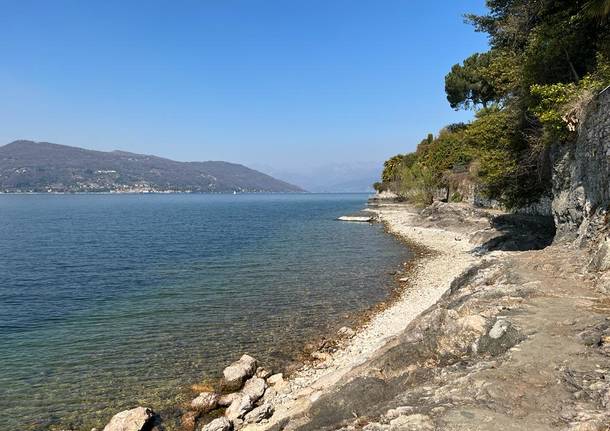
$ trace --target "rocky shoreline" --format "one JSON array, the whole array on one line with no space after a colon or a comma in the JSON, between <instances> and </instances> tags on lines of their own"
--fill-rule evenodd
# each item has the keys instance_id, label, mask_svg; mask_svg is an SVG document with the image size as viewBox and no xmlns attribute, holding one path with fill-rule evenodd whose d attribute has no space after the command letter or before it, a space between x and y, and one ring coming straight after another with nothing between
<instances>
[{"instance_id":1,"label":"rocky shoreline","mask_svg":"<svg viewBox=\"0 0 610 431\"><path fill-rule=\"evenodd\" d=\"M551 245L554 233L552 219L477 209L465 205L436 203L423 211L398 203L383 203L371 209L391 233L423 249L401 280L402 287L394 298L356 330L342 328L338 344L315 346L310 353L312 359L286 379L257 367L256 360L246 355L224 370L223 395L213 391L200 392L182 418L182 429L211 431L246 430L473 430L604 430L610 419L610 309L598 276L588 272L590 257L585 250L563 245ZM105 431L163 429L163 423L148 409L137 411L144 421L132 428L106 426Z\"/></svg>"},{"instance_id":2,"label":"rocky shoreline","mask_svg":"<svg viewBox=\"0 0 610 431\"><path fill-rule=\"evenodd\" d=\"M204 429L211 430L220 425L248 429L266 429L308 408L310 402L341 379L345 374L367 361L393 337L403 331L411 320L436 302L447 289L453 279L459 275L474 259L467 253L470 248L462 234L419 226L413 221L420 216L417 211L400 204L396 206L390 205L370 209L386 227L387 231L405 242L416 255L397 276L400 286L388 301L375 307L372 312L365 316L361 326L355 329L342 328L336 338L304 347L309 359L285 381L281 375L270 376L270 384L263 382L268 377L252 365L242 378L241 384L246 382L246 378L263 380L247 380L265 387L264 396L259 396L250 403L237 399L234 411L241 402L241 413L237 416L230 412L225 415L231 418L228 423L217 418L208 429L205 424L215 417L217 408L232 409L226 394L222 396L213 390L202 392L193 402L190 409L182 415L181 426L184 430ZM226 378L226 372L223 387L215 389L219 392L227 392L227 388L241 389L236 382ZM252 415L246 419L249 408L264 410L266 414L253 420ZM155 414L147 416L147 423L156 423ZM230 366L229 370L239 368L240 361ZM408 217L408 224L403 223L402 217ZM245 354L245 361L254 360ZM115 430L106 426L105 431ZM209 404L201 405L205 399Z\"/></svg>"}]
</instances>

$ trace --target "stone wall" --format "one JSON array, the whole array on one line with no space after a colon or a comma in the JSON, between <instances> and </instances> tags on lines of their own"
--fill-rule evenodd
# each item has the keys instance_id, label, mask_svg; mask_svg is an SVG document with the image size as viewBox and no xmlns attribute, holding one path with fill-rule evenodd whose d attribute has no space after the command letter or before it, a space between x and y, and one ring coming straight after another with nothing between
<instances>
[{"instance_id":1,"label":"stone wall","mask_svg":"<svg viewBox=\"0 0 610 431\"><path fill-rule=\"evenodd\" d=\"M553 193L552 210L557 230L556 241L575 241L579 245L592 245L601 242L606 233L606 216L610 202L610 90L604 90L588 106L586 115L579 125L577 139L572 143L556 145L551 152L553 163L553 180L552 189Z\"/></svg>"}]
</instances>

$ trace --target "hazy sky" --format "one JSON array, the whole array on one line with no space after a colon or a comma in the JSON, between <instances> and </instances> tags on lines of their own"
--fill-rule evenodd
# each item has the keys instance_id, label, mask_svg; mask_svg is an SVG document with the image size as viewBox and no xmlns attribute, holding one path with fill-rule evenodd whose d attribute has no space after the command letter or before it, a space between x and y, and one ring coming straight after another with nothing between
<instances>
[{"instance_id":1,"label":"hazy sky","mask_svg":"<svg viewBox=\"0 0 610 431\"><path fill-rule=\"evenodd\" d=\"M464 12L482 12L484 0L306 0L122 1L0 0L0 145L19 138L39 140L103 150L118 149L160 155L179 160L224 160L283 168L315 166L323 163L380 161L395 153L409 151L429 132L435 132L445 124L468 119L471 114L452 111L445 99L443 78L450 66L476 51L485 50L487 39L462 21Z\"/></svg>"}]
</instances>

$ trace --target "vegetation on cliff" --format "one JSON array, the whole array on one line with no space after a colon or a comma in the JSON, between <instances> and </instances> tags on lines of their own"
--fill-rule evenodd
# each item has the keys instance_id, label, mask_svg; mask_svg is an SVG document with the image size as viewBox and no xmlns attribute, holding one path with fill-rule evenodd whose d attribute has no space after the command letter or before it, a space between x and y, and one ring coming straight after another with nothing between
<instances>
[{"instance_id":1,"label":"vegetation on cliff","mask_svg":"<svg viewBox=\"0 0 610 431\"><path fill-rule=\"evenodd\" d=\"M490 51L474 54L452 67L444 80L448 103L455 109L470 109L475 111L475 118L468 124L454 124L444 127L436 136L430 135L420 143L414 153L395 156L385 162L381 183L374 184L377 190L392 190L404 198L420 204L430 204L435 190L446 189L448 200L461 200L458 184L468 183L487 197L497 200L507 207L519 207L535 201L549 191L551 170L549 150L551 144L571 141L587 104L595 94L610 84L610 0L487 0L488 13L484 15L467 15L466 19L478 30L489 35Z\"/></svg>"}]
</instances>

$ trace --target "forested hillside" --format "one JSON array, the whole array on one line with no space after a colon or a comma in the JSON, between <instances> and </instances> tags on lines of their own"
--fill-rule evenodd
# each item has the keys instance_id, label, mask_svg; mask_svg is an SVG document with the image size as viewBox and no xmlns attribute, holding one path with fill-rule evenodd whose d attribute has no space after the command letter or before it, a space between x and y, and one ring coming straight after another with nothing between
<instances>
[{"instance_id":1,"label":"forested hillside","mask_svg":"<svg viewBox=\"0 0 610 431\"><path fill-rule=\"evenodd\" d=\"M421 141L415 152L395 156L385 162L381 183L374 184L377 190L392 190L407 200L422 204L431 203L435 190L447 189L449 200L460 201L462 197L458 190L457 183L470 182L484 196L497 200L507 208L520 207L536 201L550 192L552 167L550 151L552 145L567 144L575 140L578 126L588 103L610 83L610 0L487 0L488 13L484 15L467 15L466 19L478 31L488 33L490 45L489 51L472 55L452 67L444 79L447 98L452 108L474 110L475 116L472 122L447 125L435 135L431 134Z\"/></svg>"},{"instance_id":2,"label":"forested hillside","mask_svg":"<svg viewBox=\"0 0 610 431\"><path fill-rule=\"evenodd\" d=\"M150 155L144 155L121 151L104 152L43 142L16 141L0 147L0 192L150 192L173 191L206 193L211 192L221 193L232 192L303 192L300 188L239 164L217 161L195 162L180 162Z\"/></svg>"}]
</instances>

